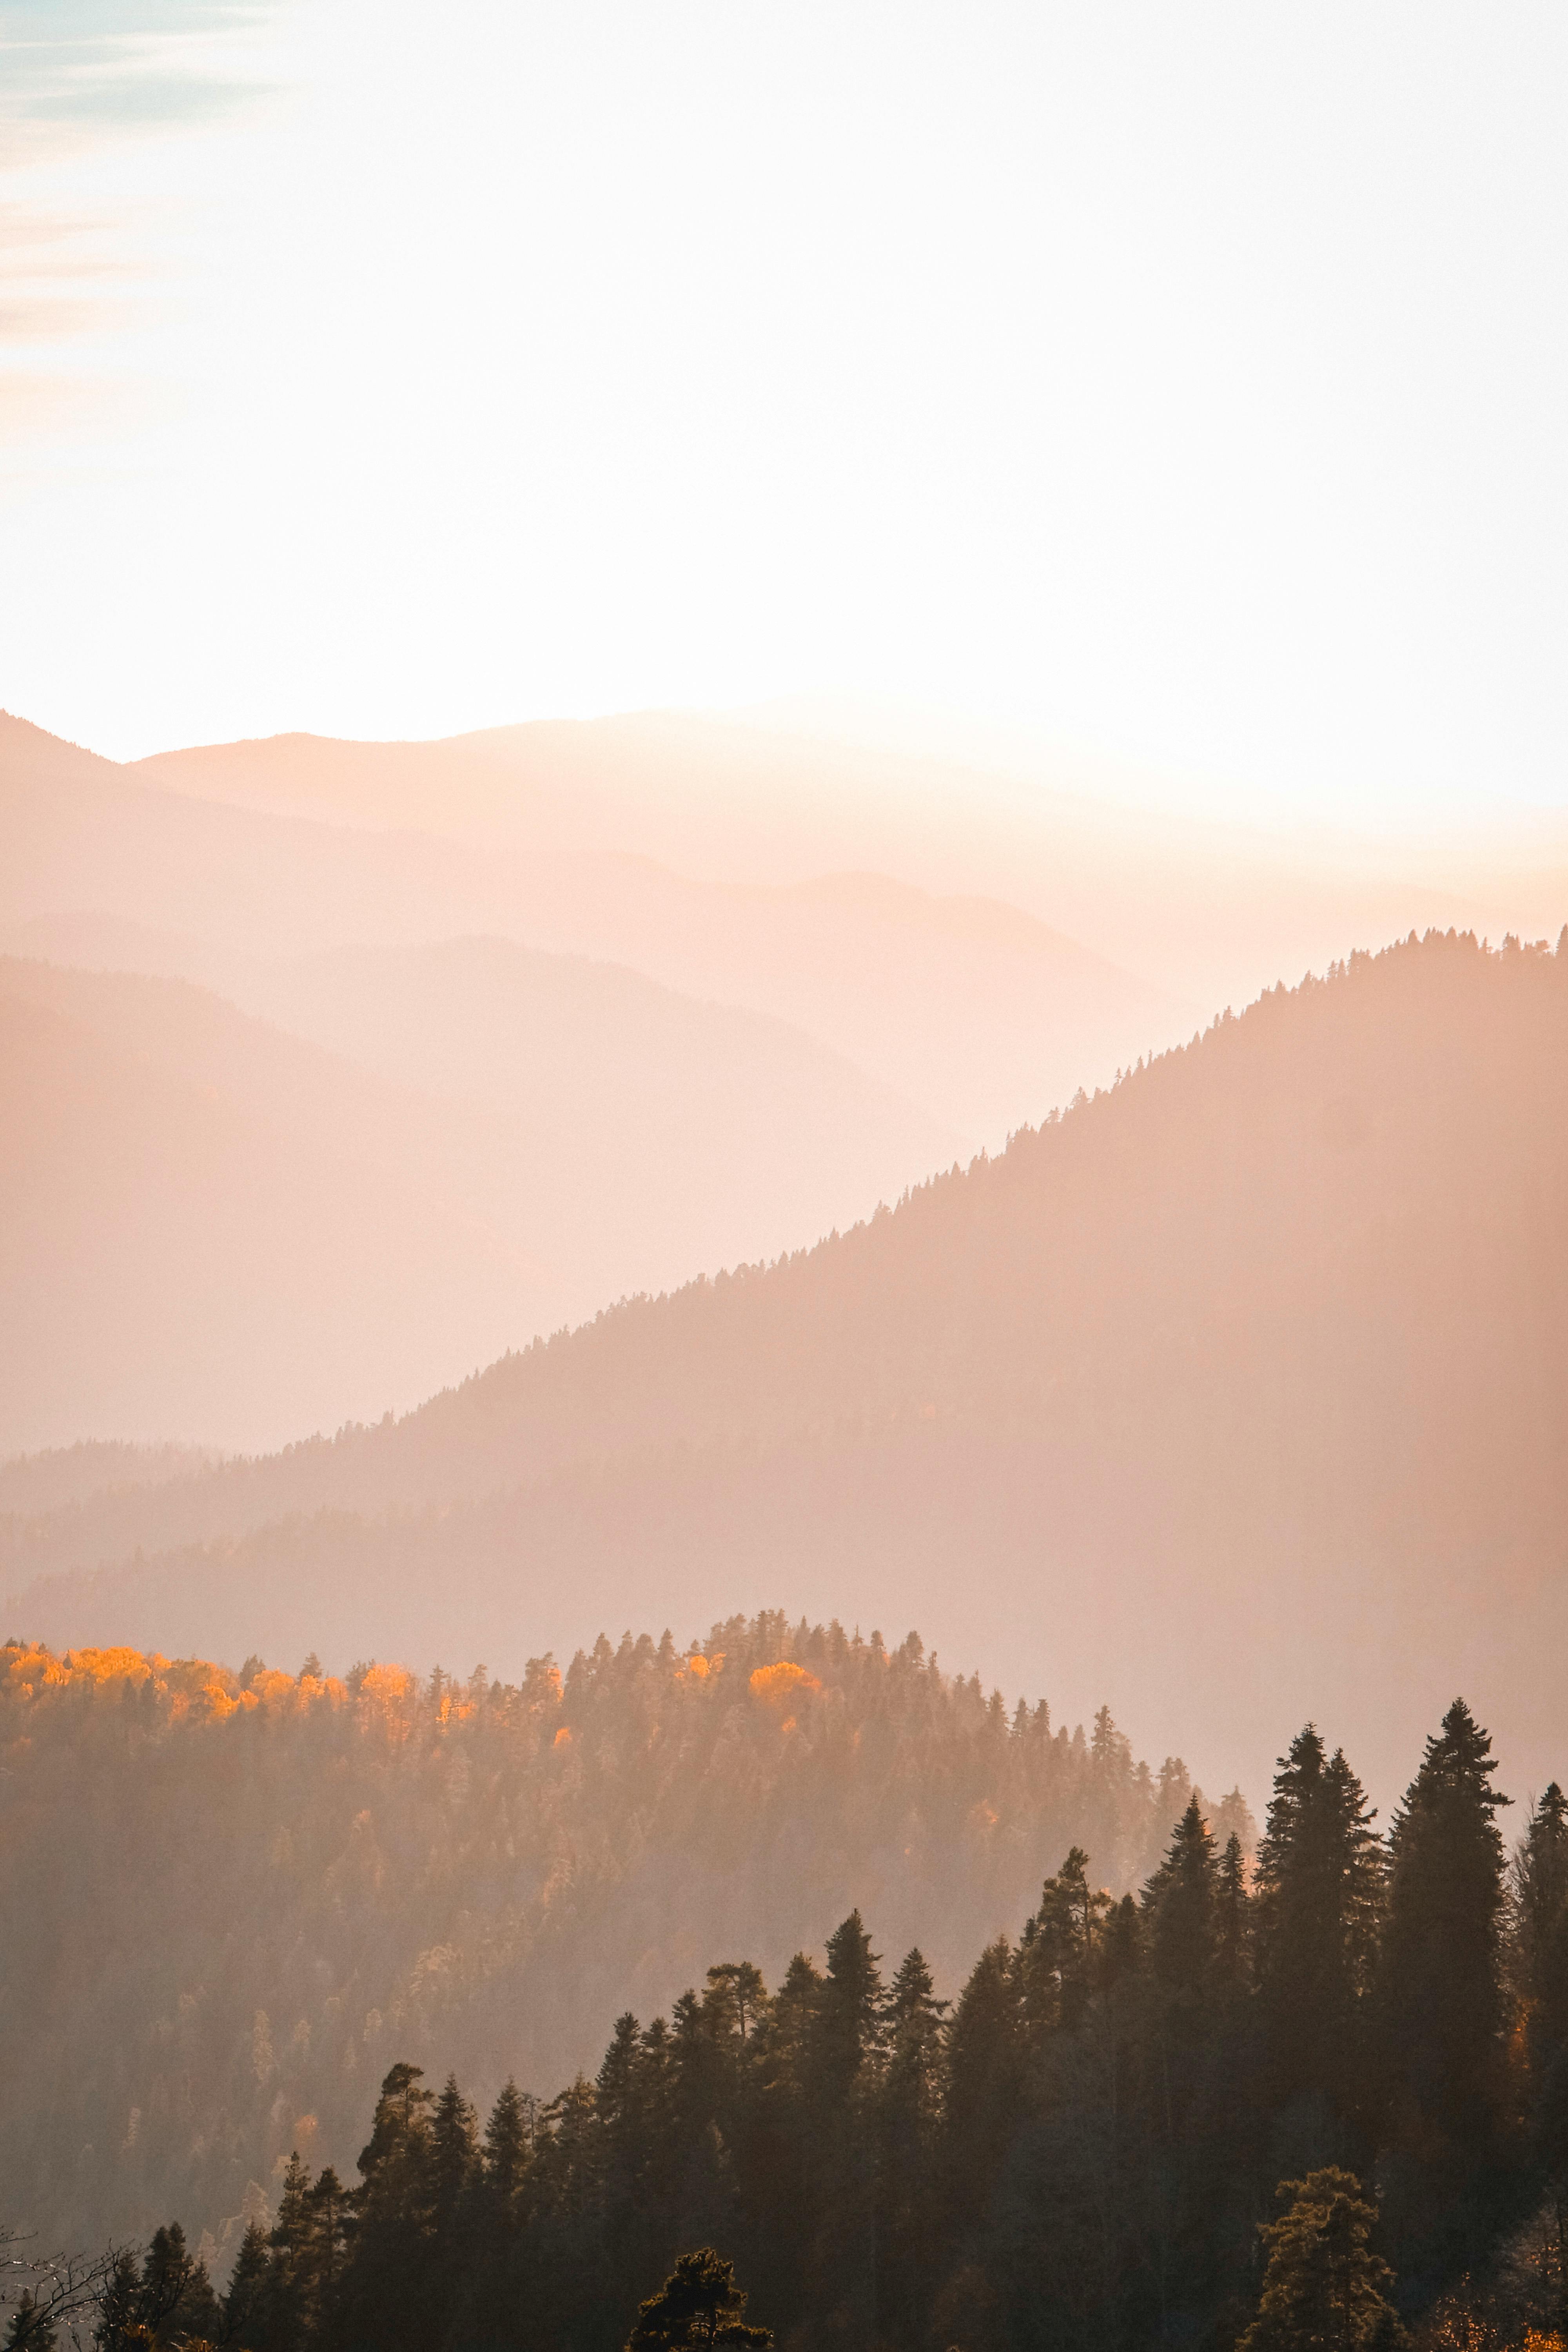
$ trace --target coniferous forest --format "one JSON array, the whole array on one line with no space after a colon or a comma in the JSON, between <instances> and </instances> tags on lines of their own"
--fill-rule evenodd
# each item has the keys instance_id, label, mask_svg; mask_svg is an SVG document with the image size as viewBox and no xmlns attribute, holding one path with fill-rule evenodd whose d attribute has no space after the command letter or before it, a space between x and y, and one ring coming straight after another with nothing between
<instances>
[{"instance_id":1,"label":"coniferous forest","mask_svg":"<svg viewBox=\"0 0 1568 2352\"><path fill-rule=\"evenodd\" d=\"M251 2212L226 2276L215 2280L174 2221L142 2252L110 2250L85 2302L97 2346L293 2347L605 2347L706 2343L933 2347L1303 2347L1560 2345L1568 2315L1568 1800L1554 1782L1527 1808L1510 1841L1489 1738L1459 1699L1445 1714L1384 1831L1346 1757L1310 1724L1286 1748L1254 1856L1190 1796L1144 1883L1116 1898L1080 1845L1062 1854L1016 1931L989 1941L946 1999L920 1948L887 1953L858 1908L771 1982L746 1955L717 1953L666 2015L615 2019L599 2063L542 2097L509 2081L481 2115L455 2077L435 2083L405 2060L386 2071L352 2174L289 2159L274 2206ZM44 2273L11 2319L11 2347L51 2342L50 2294L68 2311L69 2284Z\"/></svg>"},{"instance_id":2,"label":"coniferous forest","mask_svg":"<svg viewBox=\"0 0 1568 2352\"><path fill-rule=\"evenodd\" d=\"M173 2210L226 2269L249 2209L275 2200L289 2155L350 2166L375 2084L395 2059L459 2077L487 2105L510 2074L537 2090L596 2063L608 2018L664 2010L719 1952L745 1952L776 1979L799 1944L818 1945L857 1903L899 1949L919 1941L948 1993L982 1945L1031 1908L1047 1860L1081 1844L1118 1894L1148 1877L1194 1785L1180 1758L1143 1764L1106 1709L1079 1727L946 1670L914 1635L897 1644L770 1613L728 1621L683 1652L668 1637L600 1641L560 1670L542 1657L517 1682L363 1665L345 1677L149 1657L134 1652L0 1647L0 1780L7 1884L28 1887L25 1930L9 1940L0 2043L0 2216L58 2236L145 2238ZM1256 1833L1236 1790L1212 1806L1218 1832Z\"/></svg>"}]
</instances>

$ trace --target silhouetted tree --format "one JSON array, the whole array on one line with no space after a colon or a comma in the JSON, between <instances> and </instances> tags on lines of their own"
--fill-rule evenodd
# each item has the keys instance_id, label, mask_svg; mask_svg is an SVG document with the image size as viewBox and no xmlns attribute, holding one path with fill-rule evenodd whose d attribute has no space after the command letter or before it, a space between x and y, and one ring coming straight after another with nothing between
<instances>
[{"instance_id":1,"label":"silhouetted tree","mask_svg":"<svg viewBox=\"0 0 1568 2352\"><path fill-rule=\"evenodd\" d=\"M1253 1928L1265 2095L1272 2104L1318 2102L1330 2127L1363 2117L1368 2099L1366 2002L1373 1979L1383 1889L1383 1856L1362 1787L1339 1750L1330 1757L1315 1727L1307 1725L1280 1760L1258 1860Z\"/></svg>"},{"instance_id":2,"label":"silhouetted tree","mask_svg":"<svg viewBox=\"0 0 1568 2352\"><path fill-rule=\"evenodd\" d=\"M24 2290L10 2317L4 2340L5 2352L57 2352L58 2338L54 2316L47 2304L36 2299L31 2290Z\"/></svg>"},{"instance_id":3,"label":"silhouetted tree","mask_svg":"<svg viewBox=\"0 0 1568 2352\"><path fill-rule=\"evenodd\" d=\"M1393 1824L1388 1916L1382 1958L1384 2017L1395 2095L1425 2141L1440 2135L1451 2151L1482 2155L1499 2126L1504 2005L1502 1935L1505 1869L1504 1845L1494 1815L1509 1801L1491 1787L1490 1741L1462 1700L1456 1699L1433 1737Z\"/></svg>"},{"instance_id":4,"label":"silhouetted tree","mask_svg":"<svg viewBox=\"0 0 1568 2352\"><path fill-rule=\"evenodd\" d=\"M708 2247L682 2256L660 2290L643 2304L627 2343L627 2352L686 2352L686 2347L751 2347L762 2352L773 2342L771 2330L744 2322L747 2295L735 2283L733 2264Z\"/></svg>"}]
</instances>

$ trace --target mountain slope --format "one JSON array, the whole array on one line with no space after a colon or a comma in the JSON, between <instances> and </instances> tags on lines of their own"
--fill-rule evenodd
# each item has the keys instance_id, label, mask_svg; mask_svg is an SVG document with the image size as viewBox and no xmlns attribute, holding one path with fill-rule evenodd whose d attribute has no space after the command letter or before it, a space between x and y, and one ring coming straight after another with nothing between
<instances>
[{"instance_id":1,"label":"mountain slope","mask_svg":"<svg viewBox=\"0 0 1568 2352\"><path fill-rule=\"evenodd\" d=\"M243 1083L220 1088L199 1052L152 1049L100 1013L124 1011L124 989L184 994L168 982L58 984L84 977L0 963L0 1312L7 1339L0 1362L0 1440L9 1450L62 1442L81 1432L144 1439L173 1430L224 1441L335 1419L357 1398L363 1412L410 1392L440 1356L457 1369L513 1331L538 1277L500 1237L423 1190L412 1171L387 1172L400 1137L420 1125L416 1109L310 1047L266 1038Z\"/></svg>"},{"instance_id":2,"label":"mountain slope","mask_svg":"<svg viewBox=\"0 0 1568 2352\"><path fill-rule=\"evenodd\" d=\"M121 1501L57 1543L45 1525L20 1549L36 1568L89 1566L153 1538L162 1557L14 1597L11 1621L50 1640L104 1636L217 1649L366 1646L505 1665L515 1642L570 1643L579 1621L622 1622L650 1589L680 1622L763 1597L815 1609L827 1588L868 1623L920 1616L941 1645L1046 1677L1073 1703L1113 1665L1112 1696L1159 1727L1208 1722L1203 1771L1258 1770L1280 1715L1346 1710L1373 1774L1463 1675L1530 1765L1557 1704L1552 1646L1568 1629L1568 955L1433 936L1261 1003L968 1172L935 1181L890 1214L787 1262L629 1307L512 1359L397 1423ZM242 1537L220 1577L207 1543Z\"/></svg>"},{"instance_id":3,"label":"mountain slope","mask_svg":"<svg viewBox=\"0 0 1568 2352\"><path fill-rule=\"evenodd\" d=\"M806 1037L755 1015L684 1000L629 972L479 940L425 948L342 950L321 965L249 968L252 989L332 1052L178 982L0 960L3 996L62 1016L55 1090L79 1094L70 1130L72 1194L56 1160L68 1149L48 1098L46 1035L6 1066L0 1097L14 1138L6 1193L28 1239L6 1298L34 1297L33 1370L13 1360L14 1393L0 1407L0 1449L90 1433L146 1436L161 1429L250 1446L395 1405L624 1291L668 1286L702 1265L776 1248L896 1192L948 1147L943 1131ZM169 1085L198 1092L210 1122L232 1112L256 1139L201 1153L174 1144L188 1126ZM241 1295L296 1300L272 1340L244 1343L253 1307L222 1308L220 1233ZM323 1271L362 1204L368 1223L344 1263L363 1264L374 1232L381 1266L347 1292ZM121 1074L76 1072L89 1031ZM246 1158L269 1171L249 1231L238 1205L252 1194ZM142 1207L132 1217L124 1196L126 1164L141 1168ZM439 1280L426 1264L437 1231L449 1236ZM56 1319L46 1305L54 1282L76 1303ZM288 1245L278 1205L297 1202ZM157 1150L158 1117L170 1120L169 1149Z\"/></svg>"}]
</instances>

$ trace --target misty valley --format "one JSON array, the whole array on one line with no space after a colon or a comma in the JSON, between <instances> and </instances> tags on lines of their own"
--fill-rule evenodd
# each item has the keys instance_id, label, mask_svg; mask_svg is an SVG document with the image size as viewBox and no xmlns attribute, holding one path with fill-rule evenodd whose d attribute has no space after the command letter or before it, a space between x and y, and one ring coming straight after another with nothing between
<instances>
[{"instance_id":1,"label":"misty valley","mask_svg":"<svg viewBox=\"0 0 1568 2352\"><path fill-rule=\"evenodd\" d=\"M696 2345L856 2352L1563 2352L1568 2301L1568 938L1514 926L1562 895L1554 864L1494 860L1465 900L1383 849L1303 861L1214 828L1137 828L965 772L939 823L931 771L756 728L661 716L405 746L280 738L120 764L0 719L0 2282L7 2352L668 2352Z\"/></svg>"}]
</instances>

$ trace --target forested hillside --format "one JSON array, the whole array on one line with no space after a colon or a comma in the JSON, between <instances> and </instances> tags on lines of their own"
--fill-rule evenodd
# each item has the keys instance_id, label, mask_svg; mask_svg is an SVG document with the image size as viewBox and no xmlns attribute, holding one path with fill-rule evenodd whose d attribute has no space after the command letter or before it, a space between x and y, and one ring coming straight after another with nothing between
<instances>
[{"instance_id":1,"label":"forested hillside","mask_svg":"<svg viewBox=\"0 0 1568 2352\"><path fill-rule=\"evenodd\" d=\"M1280 1756L1258 1861L1192 1798L1142 1884L1117 1899L1079 1845L1068 1847L995 1937L971 1916L967 1966L952 1999L879 1909L856 1906L782 1969L757 1966L745 1942L709 1943L668 2015L621 2011L593 2074L555 2067L547 2101L511 2080L480 2103L400 2056L384 2071L373 2113L368 2066L354 2062L363 2143L353 2168L322 2161L318 2117L298 2117L299 2083L330 2058L300 2024L289 2046L258 2017L246 2054L289 2155L217 2236L165 2228L111 2277L100 2352L230 2343L249 2352L640 2352L700 2343L916 2352L1121 2352L1180 2344L1215 2352L1409 2351L1478 2352L1563 2352L1568 2323L1563 2218L1568 2192L1568 1800L1554 1781L1521 1819L1510 1866L1490 1738L1460 1698L1435 1727L1385 1834L1346 1755L1307 1725ZM178 2137L187 2137L195 1996L165 2026ZM748 1677L762 1710L795 1709L805 1683L780 1660ZM926 1679L910 1652L860 1666L886 1687ZM374 2038L403 2050L418 2023L406 2011L379 2018ZM124 2160L169 2125L162 2115L134 2119ZM1045 1754L1028 1720L991 1736ZM748 2334L712 2330L749 2295Z\"/></svg>"},{"instance_id":2,"label":"forested hillside","mask_svg":"<svg viewBox=\"0 0 1568 2352\"><path fill-rule=\"evenodd\" d=\"M290 2149L349 2169L376 2081L397 2056L462 2076L488 2098L510 2073L542 2092L595 2057L607 2017L667 2006L719 1951L749 1954L776 1979L798 1944L819 1942L857 1899L895 1940L921 1942L950 1990L976 1942L1017 1924L1049 1857L1081 1843L1118 1892L1148 1875L1190 1790L1179 1760L1149 1769L1104 1713L1085 1731L942 1670L913 1635L898 1645L772 1617L727 1622L689 1651L647 1637L600 1643L562 1673L541 1658L514 1684L359 1666L345 1678L143 1658L134 1652L0 1650L0 1873L8 1894L5 2000L0 2005L0 2217L75 2243L148 2230L171 2210L215 2234L277 2184ZM1248 1838L1246 1805L1233 1793L1220 1816Z\"/></svg>"},{"instance_id":3,"label":"forested hillside","mask_svg":"<svg viewBox=\"0 0 1568 2352\"><path fill-rule=\"evenodd\" d=\"M513 1640L571 1645L595 1623L633 1622L635 1593L657 1588L689 1622L740 1599L921 1623L996 1674L1006 1661L1088 1709L1111 1672L1118 1704L1167 1743L1203 1738L1225 1777L1267 1760L1273 1713L1344 1706L1380 1789L1459 1668L1531 1776L1544 1779L1558 1713L1554 1657L1568 1619L1568 952L1433 935L1279 991L982 1161L933 1181L867 1225L782 1261L626 1306L496 1366L402 1421L10 1529L11 1628L58 1643L110 1637L215 1654L319 1649L342 1667L361 1642L427 1663L443 1653L518 1668ZM1478 1638L1475 1592L1491 1604Z\"/></svg>"}]
</instances>

